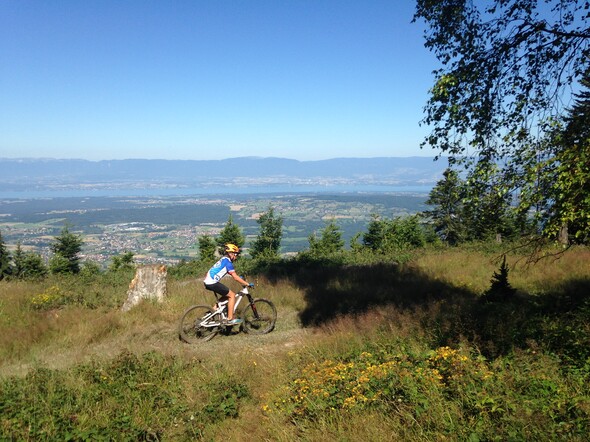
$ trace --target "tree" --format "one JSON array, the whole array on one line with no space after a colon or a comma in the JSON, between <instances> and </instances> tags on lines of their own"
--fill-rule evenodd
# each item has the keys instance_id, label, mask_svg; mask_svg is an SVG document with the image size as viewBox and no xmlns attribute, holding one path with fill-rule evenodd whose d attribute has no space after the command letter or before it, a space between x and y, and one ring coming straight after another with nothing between
<instances>
[{"instance_id":1,"label":"tree","mask_svg":"<svg viewBox=\"0 0 590 442\"><path fill-rule=\"evenodd\" d=\"M92 279L101 274L101 266L97 262L90 260L85 260L82 264L79 275L88 280Z\"/></svg>"},{"instance_id":2,"label":"tree","mask_svg":"<svg viewBox=\"0 0 590 442\"><path fill-rule=\"evenodd\" d=\"M8 277L11 273L11 257L9 252L3 240L1 232L0 233L0 280L4 279L7 275Z\"/></svg>"},{"instance_id":3,"label":"tree","mask_svg":"<svg viewBox=\"0 0 590 442\"><path fill-rule=\"evenodd\" d=\"M380 219L377 215L373 215L373 220L369 223L367 232L362 237L363 245L375 252L386 253L409 247L419 247L424 246L426 242L426 238L424 230L419 223L417 216L399 217L392 219Z\"/></svg>"},{"instance_id":4,"label":"tree","mask_svg":"<svg viewBox=\"0 0 590 442\"><path fill-rule=\"evenodd\" d=\"M425 32L426 47L433 51L443 66L435 72L435 81L425 108L426 115L423 122L433 128L423 143L449 155L451 163L474 159L483 175L474 175L473 179L484 181L489 167L501 164L504 190L526 193L519 200L521 212L525 212L536 204L553 204L544 195L544 186L554 169L551 165L554 160L561 162L570 155L564 155L558 160L555 155L555 143L544 143L554 120L558 120L564 111L562 104L590 66L590 6L588 1L563 0L529 1L511 0L491 0L486 3L460 0L418 0L414 20L424 20L427 25ZM554 205L555 217L560 218L563 206Z\"/></svg>"},{"instance_id":5,"label":"tree","mask_svg":"<svg viewBox=\"0 0 590 442\"><path fill-rule=\"evenodd\" d=\"M46 276L48 271L47 267L42 258L40 254L33 252L25 252L23 256L23 261L22 272L20 277L26 279L35 279L42 278Z\"/></svg>"},{"instance_id":6,"label":"tree","mask_svg":"<svg viewBox=\"0 0 590 442\"><path fill-rule=\"evenodd\" d=\"M427 205L433 206L432 210L423 212L425 216L429 217L433 223L435 232L445 241L451 245L456 245L464 239L463 212L463 201L465 194L465 184L456 171L448 167L443 174L443 179L437 182L436 186L432 189L426 202Z\"/></svg>"},{"instance_id":7,"label":"tree","mask_svg":"<svg viewBox=\"0 0 590 442\"><path fill-rule=\"evenodd\" d=\"M258 258L273 259L279 257L279 251L282 238L283 217L275 215L274 207L269 206L268 210L259 217L257 221L260 227L259 234L253 243L249 254L254 258Z\"/></svg>"},{"instance_id":8,"label":"tree","mask_svg":"<svg viewBox=\"0 0 590 442\"><path fill-rule=\"evenodd\" d=\"M379 252L384 253L389 253L398 251L404 249L416 247L422 247L426 244L424 230L419 222L418 216L412 216L398 217L388 220L383 220L384 225L383 232L383 237Z\"/></svg>"},{"instance_id":9,"label":"tree","mask_svg":"<svg viewBox=\"0 0 590 442\"><path fill-rule=\"evenodd\" d=\"M15 278L21 278L24 273L25 253L22 249L21 241L19 241L13 255L13 267L12 272Z\"/></svg>"},{"instance_id":10,"label":"tree","mask_svg":"<svg viewBox=\"0 0 590 442\"><path fill-rule=\"evenodd\" d=\"M309 243L309 253L315 257L323 257L333 255L343 250L345 241L342 238L342 233L340 227L332 220L321 230L319 239L315 233L313 233L308 237Z\"/></svg>"},{"instance_id":11,"label":"tree","mask_svg":"<svg viewBox=\"0 0 590 442\"><path fill-rule=\"evenodd\" d=\"M37 253L28 251L28 252L23 251L21 243L19 240L13 256L13 268L12 273L13 277L20 279L35 279L44 277L47 273L47 268L41 256Z\"/></svg>"},{"instance_id":12,"label":"tree","mask_svg":"<svg viewBox=\"0 0 590 442\"><path fill-rule=\"evenodd\" d=\"M516 291L511 285L508 280L509 272L509 268L506 262L506 255L504 255L498 272L494 272L491 281L491 287L483 295L481 299L487 302L504 302L509 300L515 295Z\"/></svg>"},{"instance_id":13,"label":"tree","mask_svg":"<svg viewBox=\"0 0 590 442\"><path fill-rule=\"evenodd\" d=\"M449 244L454 245L464 241L477 240L484 240L494 237L499 238L506 237L510 238L517 233L523 233L525 226L512 204L512 195L506 189L496 167L487 167L486 171L479 170L480 163L468 174L466 180L461 179L457 171L449 168L443 173L443 177L431 191L426 204L433 206L432 210L424 211L423 215L431 219L438 236Z\"/></svg>"},{"instance_id":14,"label":"tree","mask_svg":"<svg viewBox=\"0 0 590 442\"><path fill-rule=\"evenodd\" d=\"M217 239L218 250L220 254L224 254L224 245L228 243L234 244L240 248L244 245L245 239L238 225L234 222L231 213L226 224L220 233Z\"/></svg>"},{"instance_id":15,"label":"tree","mask_svg":"<svg viewBox=\"0 0 590 442\"><path fill-rule=\"evenodd\" d=\"M466 240L486 240L494 237L499 238L505 237L509 238L518 233L524 232L524 228L517 215L517 211L512 205L513 197L503 180L502 176L496 165L487 163L478 163L468 175L463 194L462 223Z\"/></svg>"},{"instance_id":16,"label":"tree","mask_svg":"<svg viewBox=\"0 0 590 442\"><path fill-rule=\"evenodd\" d=\"M83 242L82 238L78 235L71 233L67 224L58 236L55 237L51 249L54 254L50 261L50 268L53 273L78 273L80 269L79 263L80 259L78 255L81 250Z\"/></svg>"},{"instance_id":17,"label":"tree","mask_svg":"<svg viewBox=\"0 0 590 442\"><path fill-rule=\"evenodd\" d=\"M128 251L123 254L118 256L113 256L112 261L109 267L109 271L129 270L134 268L134 253L129 251Z\"/></svg>"},{"instance_id":18,"label":"tree","mask_svg":"<svg viewBox=\"0 0 590 442\"><path fill-rule=\"evenodd\" d=\"M202 235L198 237L199 257L202 262L213 262L215 259L216 242L209 236L207 235Z\"/></svg>"},{"instance_id":19,"label":"tree","mask_svg":"<svg viewBox=\"0 0 590 442\"><path fill-rule=\"evenodd\" d=\"M363 236L362 232L356 232L351 238L349 242L351 252L356 253L354 254L362 253L364 249L364 244L360 243L359 240L361 240L362 236Z\"/></svg>"},{"instance_id":20,"label":"tree","mask_svg":"<svg viewBox=\"0 0 590 442\"><path fill-rule=\"evenodd\" d=\"M55 253L49 260L49 270L52 274L57 275L63 275L67 274L78 273L73 271L71 262L65 257L59 253Z\"/></svg>"},{"instance_id":21,"label":"tree","mask_svg":"<svg viewBox=\"0 0 590 442\"><path fill-rule=\"evenodd\" d=\"M579 93L575 95L576 99L573 106L565 116L563 129L556 134L557 148L554 159L554 184L551 196L554 204L545 228L550 235L555 235L563 226L567 226L572 239L577 242L584 243L590 241L590 70L588 70L581 82L584 89Z\"/></svg>"},{"instance_id":22,"label":"tree","mask_svg":"<svg viewBox=\"0 0 590 442\"><path fill-rule=\"evenodd\" d=\"M372 218L367 227L367 231L362 236L362 242L364 246L374 251L379 250L382 246L384 240L385 228L385 224L380 218L377 214L371 214Z\"/></svg>"}]
</instances>

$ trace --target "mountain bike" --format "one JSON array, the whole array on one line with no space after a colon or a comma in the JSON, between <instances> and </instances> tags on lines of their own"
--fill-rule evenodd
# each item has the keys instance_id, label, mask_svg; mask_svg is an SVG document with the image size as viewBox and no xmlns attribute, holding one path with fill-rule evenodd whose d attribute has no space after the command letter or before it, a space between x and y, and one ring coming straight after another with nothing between
<instances>
[{"instance_id":1,"label":"mountain bike","mask_svg":"<svg viewBox=\"0 0 590 442\"><path fill-rule=\"evenodd\" d=\"M221 295L214 292L217 300L215 308L205 305L195 305L188 308L184 313L179 324L179 338L186 343L195 343L199 341L208 341L220 332L230 333L235 325L226 325L228 301L219 301ZM237 293L234 306L234 317L242 318L243 322L238 326L245 332L251 334L265 334L271 332L274 328L277 317L276 308L270 300L262 298L253 298L249 291L252 287L245 287ZM239 310L239 306L243 298L247 299L245 306Z\"/></svg>"}]
</instances>

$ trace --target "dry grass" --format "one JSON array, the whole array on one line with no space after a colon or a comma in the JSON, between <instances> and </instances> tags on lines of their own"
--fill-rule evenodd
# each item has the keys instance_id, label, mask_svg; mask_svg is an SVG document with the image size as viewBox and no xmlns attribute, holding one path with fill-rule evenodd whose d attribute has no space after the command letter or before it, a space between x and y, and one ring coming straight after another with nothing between
<instances>
[{"instance_id":1,"label":"dry grass","mask_svg":"<svg viewBox=\"0 0 590 442\"><path fill-rule=\"evenodd\" d=\"M507 264L510 269L509 279L512 286L518 290L530 294L543 293L557 289L565 282L573 280L581 280L590 276L590 250L585 247L575 247L563 253L553 256L549 256L537 262L528 264L522 255L507 254ZM459 248L448 248L443 250L421 254L413 263L430 278L447 282L458 287L463 287L477 294L481 294L490 287L490 280L494 272L498 270L501 262L501 253L484 254L475 250L467 250Z\"/></svg>"},{"instance_id":2,"label":"dry grass","mask_svg":"<svg viewBox=\"0 0 590 442\"><path fill-rule=\"evenodd\" d=\"M488 288L490 279L493 273L499 266L495 261L495 256L484 255L474 251L464 250L456 248L448 248L448 249L420 255L414 262L417 267L429 278L451 284L457 287L463 287L471 291L478 292L482 292Z\"/></svg>"},{"instance_id":3,"label":"dry grass","mask_svg":"<svg viewBox=\"0 0 590 442\"><path fill-rule=\"evenodd\" d=\"M160 305L146 301L125 314L118 309L91 309L73 306L45 311L38 311L31 308L30 299L50 285L22 282L5 282L0 285L0 333L1 353L0 374L24 374L32 366L44 365L50 368L63 368L94 358L112 358L124 350L140 354L154 349L168 354L188 355L192 354L215 358L218 353L221 362L227 352L234 352L234 347L244 345L247 352L249 346L261 345L261 338L287 348L295 344L291 336L301 330L295 305L303 305L302 292L289 284L268 285L264 279L258 283L254 295L272 300L279 306L278 313L279 319L274 333L264 337L249 336L242 334L230 337L219 336L215 341L216 353L211 357L211 347L198 348L181 343L177 337L178 322L185 309L194 304L214 305L214 296L204 289L199 280L170 281L167 300Z\"/></svg>"},{"instance_id":4,"label":"dry grass","mask_svg":"<svg viewBox=\"0 0 590 442\"><path fill-rule=\"evenodd\" d=\"M195 304L213 304L213 297L197 279L169 282L167 301L161 305L146 302L126 314L116 309L90 309L74 306L46 311L36 311L30 308L30 299L56 282L1 282L0 287L0 351L1 357L0 374L22 373L29 367L38 364L61 368L95 357L111 357L124 349L139 353L143 351L156 350L174 354L200 352L178 342L176 338L177 321L188 306ZM269 341L284 342L286 349L301 345L301 340L313 335L313 341L319 343L323 339L341 341L327 344L336 352L353 342L356 335L364 335L373 330L395 324L396 330L387 330L405 336L417 335L415 316L438 308L436 302L425 305L408 314L401 311L393 305L377 305L355 315L339 316L310 332L301 330L300 313L305 310L308 292L289 281L270 282L261 276L256 282L255 296L271 299L277 306L279 317L275 333L263 338ZM496 256L458 249L448 249L443 252L431 252L420 256L411 264L432 283L437 281L467 290L477 295L489 288L491 275L498 267ZM510 272L510 282L516 289L530 293L544 293L550 290L558 290L567 281L586 278L590 273L590 251L585 248L569 250L557 260L549 258L534 265L526 266L517 262L518 257L509 257L508 262L513 267ZM214 339L221 352L228 352L231 347L250 344L261 338L239 335L230 338L221 337ZM115 295L124 300L125 285L106 289L124 292ZM337 291L336 282L331 280L329 290Z\"/></svg>"}]
</instances>

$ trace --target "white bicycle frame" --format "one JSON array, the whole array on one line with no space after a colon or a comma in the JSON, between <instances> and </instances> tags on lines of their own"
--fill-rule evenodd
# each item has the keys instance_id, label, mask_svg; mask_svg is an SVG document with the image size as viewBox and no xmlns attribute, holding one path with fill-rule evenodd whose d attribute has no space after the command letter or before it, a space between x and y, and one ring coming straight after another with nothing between
<instances>
[{"instance_id":1,"label":"white bicycle frame","mask_svg":"<svg viewBox=\"0 0 590 442\"><path fill-rule=\"evenodd\" d=\"M223 324L217 321L213 322L209 320L217 315L220 315L221 319L227 319L227 315L225 313L225 308L229 301L230 300L220 301L218 300L216 304L218 308L203 317L199 325L203 327L217 327ZM237 292L233 311L235 315L238 307L244 296L249 295L248 287L244 287L241 291ZM219 293L214 292L216 297L221 295L217 294Z\"/></svg>"}]
</instances>

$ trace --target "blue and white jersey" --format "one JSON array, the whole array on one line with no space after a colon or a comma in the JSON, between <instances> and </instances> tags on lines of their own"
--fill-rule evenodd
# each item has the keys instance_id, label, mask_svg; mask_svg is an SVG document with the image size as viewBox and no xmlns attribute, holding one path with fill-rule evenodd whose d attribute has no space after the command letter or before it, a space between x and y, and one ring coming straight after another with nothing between
<instances>
[{"instance_id":1,"label":"blue and white jersey","mask_svg":"<svg viewBox=\"0 0 590 442\"><path fill-rule=\"evenodd\" d=\"M206 276L203 282L208 285L213 284L220 281L225 275L235 270L232 262L230 258L226 256L224 256L215 263L212 268L208 271Z\"/></svg>"}]
</instances>

